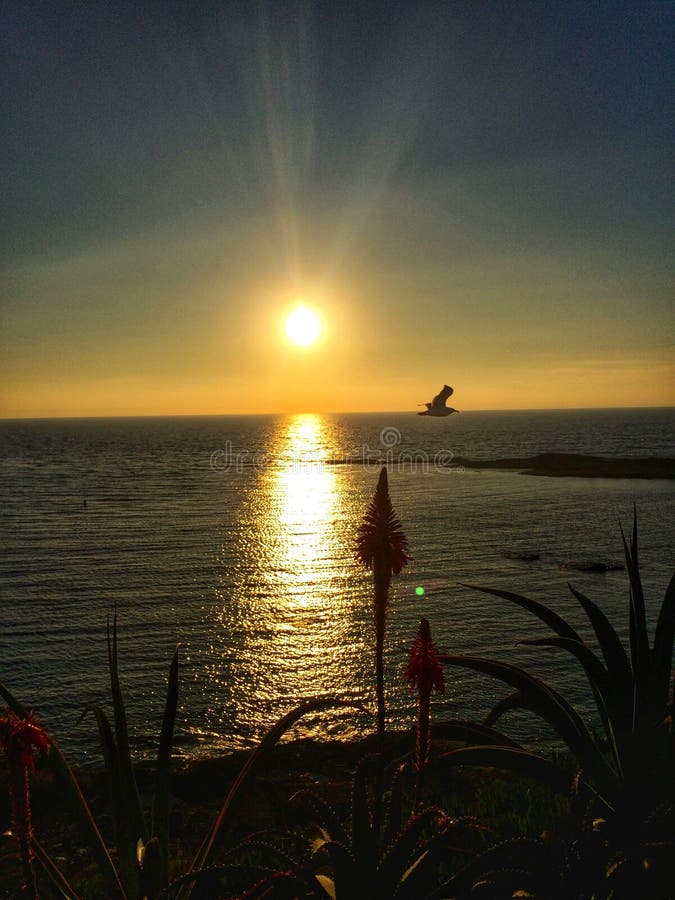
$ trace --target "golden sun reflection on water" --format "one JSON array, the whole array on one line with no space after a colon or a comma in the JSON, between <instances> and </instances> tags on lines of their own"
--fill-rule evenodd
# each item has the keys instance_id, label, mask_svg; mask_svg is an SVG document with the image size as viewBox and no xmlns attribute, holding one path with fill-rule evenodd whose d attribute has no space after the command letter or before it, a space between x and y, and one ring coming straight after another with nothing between
<instances>
[{"instance_id":1,"label":"golden sun reflection on water","mask_svg":"<svg viewBox=\"0 0 675 900\"><path fill-rule=\"evenodd\" d=\"M271 507L276 513L276 528L282 539L277 546L277 568L287 589L287 598L289 605L311 606L314 602L320 602L313 577L307 578L329 544L333 543L332 526L339 497L334 466L327 464L330 445L326 440L326 430L320 417L313 415L301 415L291 421L285 437L285 460L274 476L271 485ZM305 588L313 588L310 594Z\"/></svg>"},{"instance_id":2,"label":"golden sun reflection on water","mask_svg":"<svg viewBox=\"0 0 675 900\"><path fill-rule=\"evenodd\" d=\"M358 581L354 579L354 527L363 506L341 466L333 464L340 453L335 423L323 416L303 414L277 421L265 448L269 464L244 476L239 519L234 529L236 545L230 554L231 571L218 590L220 600L210 673L234 719L247 723L259 720L262 731L279 715L280 700L286 711L309 696L354 694L356 685L365 683L360 669L363 664L364 617L370 616ZM331 729L338 734L351 729L338 724ZM304 732L313 731L312 721L304 723ZM345 721L349 714L330 718Z\"/></svg>"}]
</instances>

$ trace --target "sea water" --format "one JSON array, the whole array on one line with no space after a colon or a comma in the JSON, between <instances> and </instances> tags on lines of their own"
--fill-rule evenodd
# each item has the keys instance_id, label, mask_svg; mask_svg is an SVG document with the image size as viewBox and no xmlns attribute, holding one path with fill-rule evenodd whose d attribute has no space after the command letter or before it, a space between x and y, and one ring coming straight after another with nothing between
<instances>
[{"instance_id":1,"label":"sea water","mask_svg":"<svg viewBox=\"0 0 675 900\"><path fill-rule=\"evenodd\" d=\"M355 539L383 463L388 465L391 498L409 542L412 561L393 583L386 641L387 714L389 727L411 726L415 700L403 679L406 657L421 617L429 618L434 639L441 651L482 655L521 664L559 689L593 722L593 702L576 662L560 651L521 645L522 639L547 634L546 626L517 607L462 585L466 583L513 590L551 605L592 641L591 631L568 588L568 581L601 604L624 638L627 633L628 586L623 564L619 522L630 529L634 503L638 509L642 571L651 628L672 571L675 542L673 481L538 477L497 470L474 470L453 464L455 458L495 459L558 451L624 457L675 455L674 409L463 413L441 420L409 414L379 414L0 421L2 562L0 570L0 680L42 720L76 762L98 761L93 717L80 715L90 703L110 708L105 625L117 609L121 676L134 744L141 756L155 753L171 656L180 643L180 704L175 747L188 756L250 746L280 716L307 697L328 696L374 706L374 663L371 578L354 560ZM448 669L446 692L435 700L435 717L481 718L509 687L461 669ZM373 726L367 715L342 709L302 719L293 734L351 738ZM528 714L512 714L502 725L529 745L553 738ZM609 566L607 573L582 571L588 560Z\"/></svg>"}]
</instances>

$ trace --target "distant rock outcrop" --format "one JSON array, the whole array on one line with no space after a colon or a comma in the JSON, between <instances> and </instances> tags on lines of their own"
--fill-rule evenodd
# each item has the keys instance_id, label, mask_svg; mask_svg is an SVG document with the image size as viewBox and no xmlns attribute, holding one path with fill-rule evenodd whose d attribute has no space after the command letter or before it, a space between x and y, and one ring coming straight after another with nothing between
<instances>
[{"instance_id":1,"label":"distant rock outcrop","mask_svg":"<svg viewBox=\"0 0 675 900\"><path fill-rule=\"evenodd\" d=\"M675 479L675 458L644 457L640 458L617 458L565 453L543 453L532 457L520 458L506 458L487 460L476 460L458 457L453 458L452 465L476 469L516 469L522 474L558 477L612 478Z\"/></svg>"}]
</instances>

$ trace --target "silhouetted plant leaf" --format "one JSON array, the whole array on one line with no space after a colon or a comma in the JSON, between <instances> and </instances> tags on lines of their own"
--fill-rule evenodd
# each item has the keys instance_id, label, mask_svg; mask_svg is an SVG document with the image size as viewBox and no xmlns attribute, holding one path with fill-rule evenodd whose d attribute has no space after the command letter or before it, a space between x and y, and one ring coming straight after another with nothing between
<instances>
[{"instance_id":1,"label":"silhouetted plant leaf","mask_svg":"<svg viewBox=\"0 0 675 900\"><path fill-rule=\"evenodd\" d=\"M412 816L383 857L377 869L378 883L382 896L394 896L397 886L406 873L424 851L425 848L421 846L425 832L432 831L440 826L444 825L447 818L443 811L434 807L430 807Z\"/></svg>"},{"instance_id":2,"label":"silhouetted plant leaf","mask_svg":"<svg viewBox=\"0 0 675 900\"><path fill-rule=\"evenodd\" d=\"M131 898L138 896L141 890L141 871L138 863L137 848L139 839L145 844L147 840L140 801L134 773L128 734L125 706L118 673L117 624L117 612L115 608L113 616L112 635L108 623L107 638L109 669L114 716L118 766L119 814L116 820L116 833L120 872L125 889Z\"/></svg>"},{"instance_id":3,"label":"silhouetted plant leaf","mask_svg":"<svg viewBox=\"0 0 675 900\"><path fill-rule=\"evenodd\" d=\"M118 875L107 848L71 768L56 741L52 736L50 753L45 757L45 763L54 773L62 785L69 803L74 813L84 841L91 849L105 883L108 896L114 898L126 896ZM27 710L0 681L0 694L11 709L19 715L23 716L27 715Z\"/></svg>"},{"instance_id":4,"label":"silhouetted plant leaf","mask_svg":"<svg viewBox=\"0 0 675 900\"><path fill-rule=\"evenodd\" d=\"M169 882L169 784L171 764L171 754L178 700L179 681L178 672L179 655L176 647L169 672L167 696L158 749L156 783L152 812L152 835L158 839L160 859L160 882L157 889L165 889Z\"/></svg>"},{"instance_id":5,"label":"silhouetted plant leaf","mask_svg":"<svg viewBox=\"0 0 675 900\"><path fill-rule=\"evenodd\" d=\"M460 720L455 720L448 722L441 722L432 724L432 732L435 738L463 741L478 745L501 745L511 747L515 749L522 749L520 744L492 727L487 721L483 724Z\"/></svg>"},{"instance_id":6,"label":"silhouetted plant leaf","mask_svg":"<svg viewBox=\"0 0 675 900\"><path fill-rule=\"evenodd\" d=\"M634 512L634 524L630 548L621 525L620 528L630 586L630 636L632 667L636 690L636 699L641 706L649 677L650 661L649 645L646 620L644 596L639 571L637 567L637 520ZM639 709L635 709L634 716L639 717Z\"/></svg>"},{"instance_id":7,"label":"silhouetted plant leaf","mask_svg":"<svg viewBox=\"0 0 675 900\"><path fill-rule=\"evenodd\" d=\"M435 758L430 764L433 770L441 769L445 766L467 765L507 769L527 777L532 778L547 785L557 792L565 795L569 794L572 779L559 768L555 763L531 753L501 746L472 746L448 752Z\"/></svg>"},{"instance_id":8,"label":"silhouetted plant leaf","mask_svg":"<svg viewBox=\"0 0 675 900\"><path fill-rule=\"evenodd\" d=\"M508 664L476 657L440 654L441 662L475 670L499 679L517 688L523 696L523 704L543 718L556 731L579 761L582 767L588 771L605 797L612 797L617 782L614 774L606 763L591 737L590 733L578 714L562 696L543 682L517 667Z\"/></svg>"},{"instance_id":9,"label":"silhouetted plant leaf","mask_svg":"<svg viewBox=\"0 0 675 900\"><path fill-rule=\"evenodd\" d=\"M34 852L36 860L50 883L54 891L65 900L80 900L79 896L65 878L50 855L37 839L33 836L31 840L31 844Z\"/></svg>"},{"instance_id":10,"label":"silhouetted plant leaf","mask_svg":"<svg viewBox=\"0 0 675 900\"><path fill-rule=\"evenodd\" d=\"M544 622L560 636L581 642L581 638L575 630L560 616L548 607L541 603L519 594L499 589L489 588L460 582L462 586L504 599L515 604L532 613Z\"/></svg>"},{"instance_id":11,"label":"silhouetted plant leaf","mask_svg":"<svg viewBox=\"0 0 675 900\"><path fill-rule=\"evenodd\" d=\"M541 638L527 639L521 642L526 645L556 647L566 650L580 662L591 686L603 725L612 744L614 750L617 767L621 768L620 750L614 730L613 722L618 719L621 714L620 698L618 697L606 670L593 651L584 644L565 638L553 636Z\"/></svg>"},{"instance_id":12,"label":"silhouetted plant leaf","mask_svg":"<svg viewBox=\"0 0 675 900\"><path fill-rule=\"evenodd\" d=\"M336 898L345 898L369 895L360 893L368 888L364 883L363 873L357 867L356 861L346 846L333 840L319 842L315 852L324 851L328 854L332 870L335 893Z\"/></svg>"},{"instance_id":13,"label":"silhouetted plant leaf","mask_svg":"<svg viewBox=\"0 0 675 900\"><path fill-rule=\"evenodd\" d=\"M654 637L653 652L654 669L659 691L659 703L662 707L666 706L670 686L675 628L675 572L674 572L667 587L658 618Z\"/></svg>"},{"instance_id":14,"label":"silhouetted plant leaf","mask_svg":"<svg viewBox=\"0 0 675 900\"><path fill-rule=\"evenodd\" d=\"M593 628L610 677L615 683L623 685L632 682L632 673L628 657L617 633L602 610L596 604L570 584L568 584L569 589L581 605L585 612Z\"/></svg>"},{"instance_id":15,"label":"silhouetted plant leaf","mask_svg":"<svg viewBox=\"0 0 675 900\"><path fill-rule=\"evenodd\" d=\"M213 825L196 854L190 867L190 873L204 868L213 849L217 836L232 810L243 786L246 782L251 772L265 751L275 744L299 719L306 714L334 707L350 708L368 712L361 704L332 698L318 698L299 705L275 723L262 738L260 742L250 753L222 805Z\"/></svg>"},{"instance_id":16,"label":"silhouetted plant leaf","mask_svg":"<svg viewBox=\"0 0 675 900\"><path fill-rule=\"evenodd\" d=\"M378 760L371 756L361 761L357 767L354 777L352 799L352 850L357 863L369 871L374 871L377 859L377 839L373 829L368 802L367 783L367 769L373 764L378 765Z\"/></svg>"},{"instance_id":17,"label":"silhouetted plant leaf","mask_svg":"<svg viewBox=\"0 0 675 900\"><path fill-rule=\"evenodd\" d=\"M401 766L394 774L391 783L389 799L387 806L387 812L382 835L381 846L385 852L400 831L402 826L403 810L403 798L405 774Z\"/></svg>"}]
</instances>

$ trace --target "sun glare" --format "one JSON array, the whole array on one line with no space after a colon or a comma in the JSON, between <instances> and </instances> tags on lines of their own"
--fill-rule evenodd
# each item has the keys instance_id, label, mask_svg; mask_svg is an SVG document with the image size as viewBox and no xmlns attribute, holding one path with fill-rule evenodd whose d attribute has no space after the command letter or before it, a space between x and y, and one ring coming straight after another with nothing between
<instances>
[{"instance_id":1,"label":"sun glare","mask_svg":"<svg viewBox=\"0 0 675 900\"><path fill-rule=\"evenodd\" d=\"M321 323L316 313L303 305L299 305L291 312L286 321L286 333L290 341L296 345L305 347L310 345L316 341L321 332Z\"/></svg>"}]
</instances>

